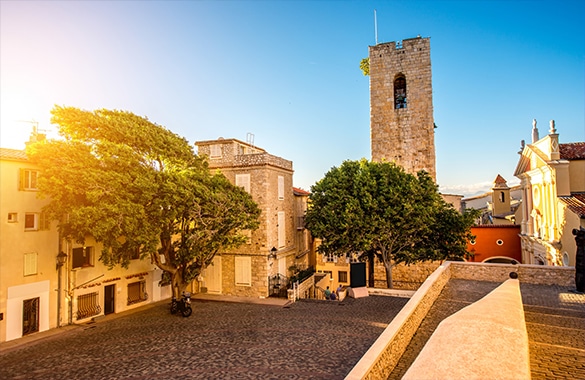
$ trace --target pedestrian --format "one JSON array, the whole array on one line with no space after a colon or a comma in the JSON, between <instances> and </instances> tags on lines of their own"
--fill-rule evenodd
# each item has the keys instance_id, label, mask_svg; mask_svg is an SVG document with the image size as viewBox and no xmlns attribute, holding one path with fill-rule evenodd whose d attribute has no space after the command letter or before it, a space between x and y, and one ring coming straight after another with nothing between
<instances>
[{"instance_id":1,"label":"pedestrian","mask_svg":"<svg viewBox=\"0 0 585 380\"><path fill-rule=\"evenodd\" d=\"M330 295L330 300L331 300L335 301L337 297L336 298L336 293L334 292L333 291Z\"/></svg>"},{"instance_id":2,"label":"pedestrian","mask_svg":"<svg viewBox=\"0 0 585 380\"><path fill-rule=\"evenodd\" d=\"M338 299L340 298L339 295L340 297L340 292L342 292L342 286L340 283L336 291L336 294Z\"/></svg>"},{"instance_id":3,"label":"pedestrian","mask_svg":"<svg viewBox=\"0 0 585 380\"><path fill-rule=\"evenodd\" d=\"M324 293L326 300L329 300L331 295L332 294L330 288L329 290L329 286L327 286L326 291L325 289Z\"/></svg>"}]
</instances>

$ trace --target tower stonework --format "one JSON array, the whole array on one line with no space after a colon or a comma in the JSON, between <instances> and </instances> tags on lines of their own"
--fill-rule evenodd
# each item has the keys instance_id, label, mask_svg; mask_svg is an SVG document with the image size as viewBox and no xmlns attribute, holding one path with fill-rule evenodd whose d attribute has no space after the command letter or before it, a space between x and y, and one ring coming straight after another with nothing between
<instances>
[{"instance_id":1,"label":"tower stonework","mask_svg":"<svg viewBox=\"0 0 585 380\"><path fill-rule=\"evenodd\" d=\"M400 43L392 42L369 46L370 74L370 116L372 161L388 161L397 163L404 168L406 172L414 174L420 170L426 170L436 182L433 106L432 99L432 86L430 52L430 39L418 37L404 40Z\"/></svg>"}]
</instances>

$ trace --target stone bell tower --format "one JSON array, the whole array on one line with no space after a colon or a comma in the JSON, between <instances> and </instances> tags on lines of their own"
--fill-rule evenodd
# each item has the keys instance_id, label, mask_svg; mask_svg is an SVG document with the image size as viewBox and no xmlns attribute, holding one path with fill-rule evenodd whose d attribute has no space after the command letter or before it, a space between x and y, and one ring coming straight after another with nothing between
<instances>
[{"instance_id":1,"label":"stone bell tower","mask_svg":"<svg viewBox=\"0 0 585 380\"><path fill-rule=\"evenodd\" d=\"M430 51L430 39L417 37L397 42L384 43L369 47L370 73L370 116L372 161L387 161L394 162L402 166L406 172L414 174L420 170L426 170L436 182L434 127Z\"/></svg>"}]
</instances>

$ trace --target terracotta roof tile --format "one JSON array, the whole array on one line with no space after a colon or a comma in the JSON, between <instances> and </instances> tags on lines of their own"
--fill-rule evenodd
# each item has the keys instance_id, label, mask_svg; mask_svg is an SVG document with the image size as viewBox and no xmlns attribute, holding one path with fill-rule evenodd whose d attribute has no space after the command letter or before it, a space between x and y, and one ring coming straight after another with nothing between
<instances>
[{"instance_id":1,"label":"terracotta roof tile","mask_svg":"<svg viewBox=\"0 0 585 380\"><path fill-rule=\"evenodd\" d=\"M571 196L560 196L559 199L565 203L570 210L581 218L585 218L585 193L572 193Z\"/></svg>"},{"instance_id":2,"label":"terracotta roof tile","mask_svg":"<svg viewBox=\"0 0 585 380\"><path fill-rule=\"evenodd\" d=\"M570 143L559 144L559 148L560 154L561 159L572 160L576 160L585 159L585 142L576 142Z\"/></svg>"},{"instance_id":3,"label":"terracotta roof tile","mask_svg":"<svg viewBox=\"0 0 585 380\"><path fill-rule=\"evenodd\" d=\"M295 195L304 196L309 196L310 194L310 192L304 190L299 188L293 187L293 192Z\"/></svg>"},{"instance_id":4,"label":"terracotta roof tile","mask_svg":"<svg viewBox=\"0 0 585 380\"><path fill-rule=\"evenodd\" d=\"M496 184L505 184L508 182L499 174L498 174L494 182Z\"/></svg>"},{"instance_id":5,"label":"terracotta roof tile","mask_svg":"<svg viewBox=\"0 0 585 380\"><path fill-rule=\"evenodd\" d=\"M20 150L7 148L0 148L0 159L11 160L27 160L27 158L26 154L24 150Z\"/></svg>"}]
</instances>

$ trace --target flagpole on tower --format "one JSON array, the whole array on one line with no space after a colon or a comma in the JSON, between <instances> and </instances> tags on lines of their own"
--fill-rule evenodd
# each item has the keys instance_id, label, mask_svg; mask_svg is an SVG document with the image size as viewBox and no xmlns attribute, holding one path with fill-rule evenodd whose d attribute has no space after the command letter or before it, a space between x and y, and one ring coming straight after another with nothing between
<instances>
[{"instance_id":1,"label":"flagpole on tower","mask_svg":"<svg viewBox=\"0 0 585 380\"><path fill-rule=\"evenodd\" d=\"M374 10L374 22L375 36L375 40L376 46L378 43L378 36L377 19L377 13L375 8Z\"/></svg>"}]
</instances>

